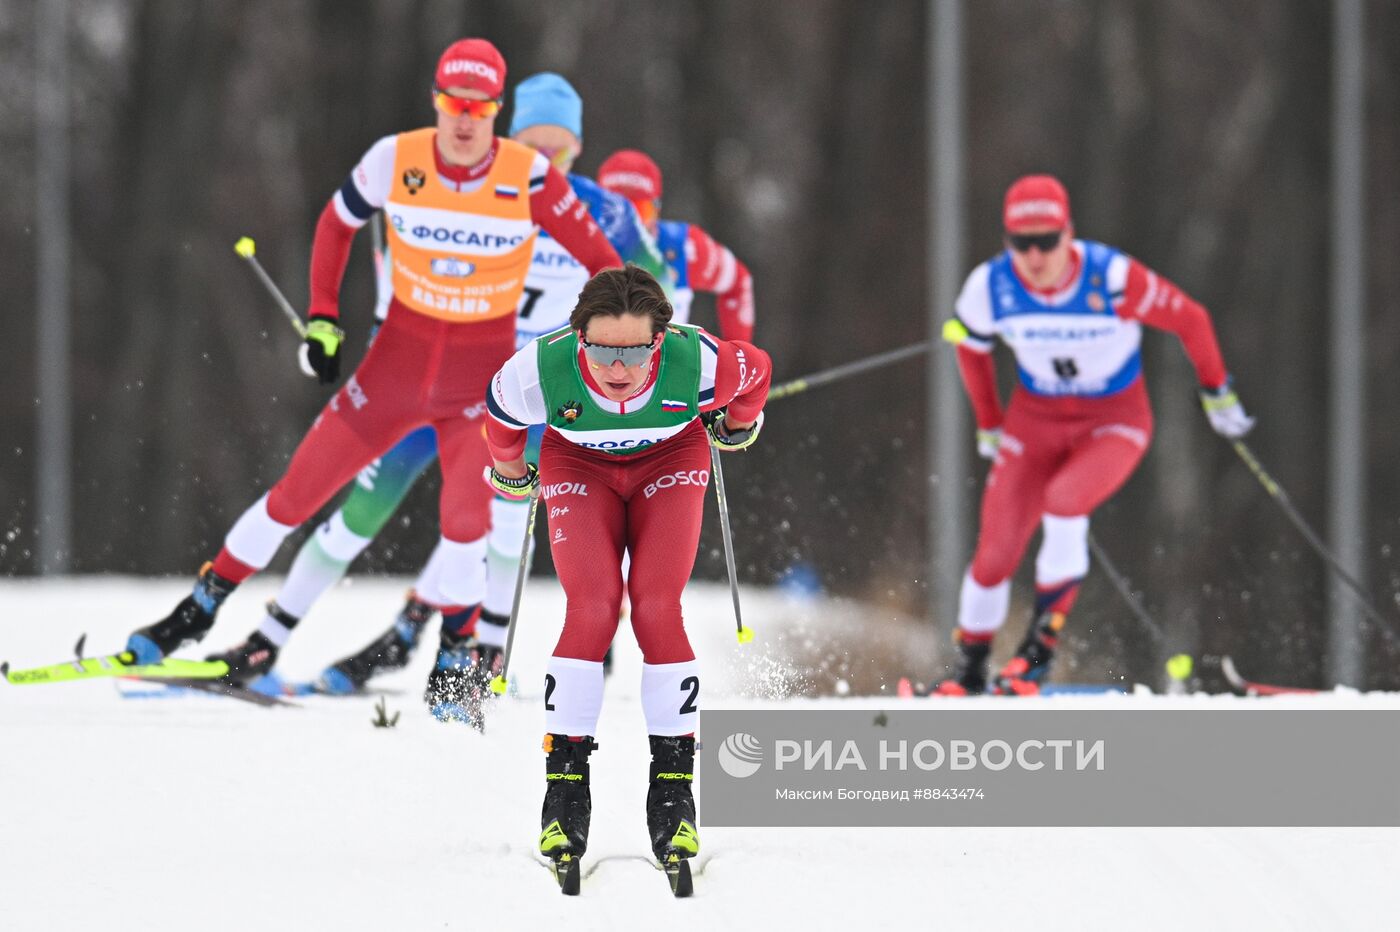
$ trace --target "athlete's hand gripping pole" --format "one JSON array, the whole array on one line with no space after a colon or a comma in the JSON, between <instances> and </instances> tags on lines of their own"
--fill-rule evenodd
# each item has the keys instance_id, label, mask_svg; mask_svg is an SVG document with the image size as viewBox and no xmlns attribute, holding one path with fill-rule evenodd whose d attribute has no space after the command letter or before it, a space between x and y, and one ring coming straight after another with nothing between
<instances>
[{"instance_id":1,"label":"athlete's hand gripping pole","mask_svg":"<svg viewBox=\"0 0 1400 932\"><path fill-rule=\"evenodd\" d=\"M737 639L741 645L753 641L754 631L743 624L737 581L737 574L732 531L729 516L719 448L711 438L709 444L724 546L726 562L736 621Z\"/></svg>"},{"instance_id":2,"label":"athlete's hand gripping pole","mask_svg":"<svg viewBox=\"0 0 1400 932\"><path fill-rule=\"evenodd\" d=\"M527 472L528 478L535 480L530 488L529 509L525 532L521 548L521 555L518 567L512 606L507 628L507 632L500 673L491 682L490 687L493 694L502 695L506 692L508 684L507 678L519 613L525 578L529 561L530 545L536 520L540 492L536 472Z\"/></svg>"},{"instance_id":3,"label":"athlete's hand gripping pole","mask_svg":"<svg viewBox=\"0 0 1400 932\"><path fill-rule=\"evenodd\" d=\"M1381 632L1387 640L1393 643L1399 641L1392 627L1393 623L1379 612L1369 594L1360 583L1344 568L1298 511L1286 492L1266 470L1243 440L1238 438L1231 440L1231 445L1269 495L1280 507L1291 522L1320 557L1352 591L1368 617L1378 625Z\"/></svg>"},{"instance_id":4,"label":"athlete's hand gripping pole","mask_svg":"<svg viewBox=\"0 0 1400 932\"><path fill-rule=\"evenodd\" d=\"M309 324L304 324L282 292L257 260L255 242L251 237L244 236L235 243L235 252L250 264L261 282L280 308L296 332L304 340L299 358L301 370L308 376L317 378L323 385L336 381L339 375L339 348L345 333L333 321L326 318L314 317Z\"/></svg>"}]
</instances>

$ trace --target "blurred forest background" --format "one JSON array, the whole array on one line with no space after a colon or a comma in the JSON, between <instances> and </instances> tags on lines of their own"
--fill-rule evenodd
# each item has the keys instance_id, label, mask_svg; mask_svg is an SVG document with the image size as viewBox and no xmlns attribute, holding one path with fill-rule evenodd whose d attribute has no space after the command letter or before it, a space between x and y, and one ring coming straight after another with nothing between
<instances>
[{"instance_id":1,"label":"blurred forest background","mask_svg":"<svg viewBox=\"0 0 1400 932\"><path fill-rule=\"evenodd\" d=\"M927 338L930 316L926 254L928 5L908 0L552 0L546 4L499 0L70 0L74 358L74 571L188 575L216 550L231 521L274 480L328 393L296 370L296 340L231 246L244 233L256 237L262 262L297 304L304 302L314 218L363 152L378 137L431 122L428 88L439 51L460 35L489 36L507 57L511 83L546 68L567 75L585 98L585 174L617 147L645 148L666 171L665 216L698 222L751 266L757 287L757 342L773 354L779 380ZM998 249L1002 190L1024 171L1054 171L1068 184L1079 234L1118 245L1180 284L1210 309L1244 404L1260 421L1250 443L1313 523L1324 528L1329 332L1328 280L1331 5L1309 0L981 0L966 5L968 249L963 274ZM1261 677L1322 684L1328 611L1323 567L1200 413L1191 368L1173 337L1146 332L1146 370L1158 420L1154 447L1129 485L1097 515L1094 532L1172 635L1197 654L1233 653ZM742 577L760 585L803 576L890 619L923 615L928 574L926 372L917 360L772 404L762 444L727 465ZM0 0L0 254L5 352L0 377L0 573L36 573L35 2ZM1400 3L1373 1L1366 8L1368 343L1354 361L1369 381L1367 575L1384 611L1395 617L1400 586L1400 431L1396 431L1400 322ZM1070 627L1078 680L1122 674L1151 680L1152 647L1101 574L1091 574ZM435 475L361 561L360 571L413 573L436 539ZM342 303L352 365L371 323L373 288L367 236L357 238ZM1400 654L1370 633L1367 685L1400 689ZM717 523L708 521L697 576L724 578ZM961 476L972 516L986 467L969 453ZM1028 561L1006 639L1014 642L1025 626ZM857 656L883 649L862 624L843 649ZM698 298L696 321L713 325L712 304Z\"/></svg>"}]
</instances>

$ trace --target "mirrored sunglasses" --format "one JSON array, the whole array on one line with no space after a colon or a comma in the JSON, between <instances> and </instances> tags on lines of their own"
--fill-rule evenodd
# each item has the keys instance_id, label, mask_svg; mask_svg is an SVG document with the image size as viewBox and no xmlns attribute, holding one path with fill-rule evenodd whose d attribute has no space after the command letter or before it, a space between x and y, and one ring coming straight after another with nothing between
<instances>
[{"instance_id":1,"label":"mirrored sunglasses","mask_svg":"<svg viewBox=\"0 0 1400 932\"><path fill-rule=\"evenodd\" d=\"M625 367L634 367L646 364L655 347L655 342L641 345L623 346L600 345L581 340L581 344L588 359L595 364L605 368L620 360Z\"/></svg>"},{"instance_id":2,"label":"mirrored sunglasses","mask_svg":"<svg viewBox=\"0 0 1400 932\"><path fill-rule=\"evenodd\" d=\"M433 100L437 109L448 116L457 117L466 114L475 119L493 118L499 113L502 103L500 99L477 100L458 97L435 88Z\"/></svg>"}]
</instances>

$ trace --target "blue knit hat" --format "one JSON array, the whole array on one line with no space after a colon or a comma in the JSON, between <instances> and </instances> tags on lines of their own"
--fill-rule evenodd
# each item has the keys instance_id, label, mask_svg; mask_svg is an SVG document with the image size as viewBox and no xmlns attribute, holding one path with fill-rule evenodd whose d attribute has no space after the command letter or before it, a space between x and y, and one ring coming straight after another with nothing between
<instances>
[{"instance_id":1,"label":"blue knit hat","mask_svg":"<svg viewBox=\"0 0 1400 932\"><path fill-rule=\"evenodd\" d=\"M509 132L512 136L529 127L544 124L561 126L582 140L582 99L566 79L556 73L542 72L520 82L514 89L514 108Z\"/></svg>"}]
</instances>

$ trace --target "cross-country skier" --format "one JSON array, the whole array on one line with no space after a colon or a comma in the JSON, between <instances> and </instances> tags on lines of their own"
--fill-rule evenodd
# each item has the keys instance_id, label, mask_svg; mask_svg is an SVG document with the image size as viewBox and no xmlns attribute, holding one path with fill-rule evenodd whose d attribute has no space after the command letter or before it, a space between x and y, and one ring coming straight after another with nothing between
<instances>
[{"instance_id":1,"label":"cross-country skier","mask_svg":"<svg viewBox=\"0 0 1400 932\"><path fill-rule=\"evenodd\" d=\"M694 292L715 293L719 332L725 340L751 340L755 321L752 278L748 269L732 252L696 224L660 219L662 192L662 174L656 163L642 151L626 149L615 152L604 161L598 170L598 183L608 190L624 195L632 202L655 237L668 264L676 273L675 322L688 323Z\"/></svg>"},{"instance_id":2,"label":"cross-country skier","mask_svg":"<svg viewBox=\"0 0 1400 932\"><path fill-rule=\"evenodd\" d=\"M483 428L489 377L513 353L516 312L533 252L536 226L543 228L593 272L622 264L564 177L544 156L527 146L493 135L507 71L497 48L484 39L463 39L448 47L438 62L431 97L437 112L436 125L383 138L368 151L321 214L312 248L311 297L304 361L324 384L337 380L343 333L337 325L340 285L354 233L382 208L392 257L393 299L388 315L362 363L316 419L281 479L237 521L216 558L201 570L192 592L165 619L132 633L128 646L141 663L152 663L209 631L219 607L236 586L268 563L288 533L307 519L366 465L419 426L433 427L442 464L439 555L442 595L456 605L475 605L485 594L484 564L491 492L480 479L489 462ZM266 670L297 618L269 615L247 641L220 655L237 681Z\"/></svg>"},{"instance_id":3,"label":"cross-country skier","mask_svg":"<svg viewBox=\"0 0 1400 932\"><path fill-rule=\"evenodd\" d=\"M374 674L405 667L427 623L440 608L444 619L437 658L425 695L430 707L444 718L460 718L464 691L479 687L498 657L511 602L525 518L519 504L498 498L491 502L492 530L488 536L486 592L480 605L454 606L441 590L442 547L435 550L392 626L359 651L327 668L318 686L332 693L350 693L362 687ZM287 627L303 618L319 596L342 577L350 565L388 521L418 477L436 459L436 437L431 427L412 432L358 475L343 506L317 529L300 550L281 590L268 607L269 622ZM567 174L582 147L582 99L562 76L543 72L521 81L514 90L511 138L538 151ZM589 271L556 240L543 232L537 237L517 316L516 346L565 324ZM568 182L621 257L660 276L665 274L665 262L627 199L607 193L583 176L568 174ZM273 666L274 651L259 669L245 671L252 676ZM381 289L391 292L391 283L381 278ZM385 300L378 309L381 318L388 308Z\"/></svg>"},{"instance_id":4,"label":"cross-country skier","mask_svg":"<svg viewBox=\"0 0 1400 932\"><path fill-rule=\"evenodd\" d=\"M692 569L701 527L704 495L710 476L710 441L725 451L747 448L757 438L771 375L768 354L743 341L717 341L699 327L671 324L672 308L655 278L632 266L595 275L582 290L567 327L537 339L513 356L490 383L488 437L495 463L490 479L503 492L525 498L538 480L555 565L567 598L564 626L546 670L546 783L540 851L561 866L575 862L586 850L590 813L589 764L603 697L603 658L618 626L624 549L632 555L627 584L632 604L632 628L643 654L642 699L652 753L647 818L654 853L664 864L690 857L699 850L691 788L701 673L683 626L680 597ZM538 470L524 458L528 426L547 423Z\"/></svg>"},{"instance_id":5,"label":"cross-country skier","mask_svg":"<svg viewBox=\"0 0 1400 932\"><path fill-rule=\"evenodd\" d=\"M971 272L956 303L956 316L945 325L944 337L956 345L960 372L975 413L978 451L993 462L982 499L981 524L975 555L962 583L956 639L958 653L954 674L933 688L936 694L958 696L985 692L991 643L1008 612L1010 579L1038 524L1044 533L1036 563L1036 600L1030 627L1016 653L990 685L993 693L1035 694L1050 666L1063 626L1089 567L1089 515L1127 480L1147 450L1154 425L1141 369L1140 342L1142 324L1177 334L1195 369L1205 411L1214 430L1225 437L1242 437L1253 425L1233 391L1207 310L1172 283L1113 247L1074 238L1068 194L1058 180L1045 174L1019 178L1006 192L1003 211L1006 249ZM998 397L991 351L997 337L1014 353L1019 381L1005 412Z\"/></svg>"}]
</instances>

